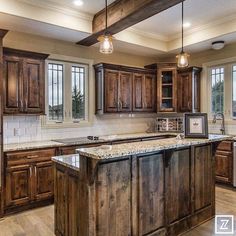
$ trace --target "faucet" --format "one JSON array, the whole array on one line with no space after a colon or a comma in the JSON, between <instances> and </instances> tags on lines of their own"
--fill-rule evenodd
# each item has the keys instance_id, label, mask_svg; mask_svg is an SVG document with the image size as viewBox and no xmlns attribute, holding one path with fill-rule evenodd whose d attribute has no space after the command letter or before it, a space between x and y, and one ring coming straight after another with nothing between
<instances>
[{"instance_id":1,"label":"faucet","mask_svg":"<svg viewBox=\"0 0 236 236\"><path fill-rule=\"evenodd\" d=\"M221 120L222 122L221 121L221 126L220 130L223 136L225 133L225 121L224 114L220 112L218 112L214 114L212 123L215 124L217 120Z\"/></svg>"}]
</instances>

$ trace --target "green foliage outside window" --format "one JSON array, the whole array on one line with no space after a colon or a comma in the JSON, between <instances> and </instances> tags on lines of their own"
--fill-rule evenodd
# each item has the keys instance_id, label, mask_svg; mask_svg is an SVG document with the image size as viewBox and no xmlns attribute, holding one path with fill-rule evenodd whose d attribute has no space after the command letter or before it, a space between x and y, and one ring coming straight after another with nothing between
<instances>
[{"instance_id":1,"label":"green foliage outside window","mask_svg":"<svg viewBox=\"0 0 236 236\"><path fill-rule=\"evenodd\" d=\"M85 115L85 103L84 94L81 94L81 92L78 88L77 90L77 86L75 86L73 87L72 96L72 113L73 119L84 119Z\"/></svg>"},{"instance_id":2,"label":"green foliage outside window","mask_svg":"<svg viewBox=\"0 0 236 236\"><path fill-rule=\"evenodd\" d=\"M224 108L224 83L223 81L219 81L215 83L216 84L212 86L212 112L216 113L217 112L223 112Z\"/></svg>"}]
</instances>

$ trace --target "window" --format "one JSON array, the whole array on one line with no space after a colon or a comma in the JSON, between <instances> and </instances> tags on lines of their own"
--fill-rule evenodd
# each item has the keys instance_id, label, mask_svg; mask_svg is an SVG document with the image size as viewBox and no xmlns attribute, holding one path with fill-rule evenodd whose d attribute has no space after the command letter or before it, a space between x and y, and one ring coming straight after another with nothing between
<instances>
[{"instance_id":1,"label":"window","mask_svg":"<svg viewBox=\"0 0 236 236\"><path fill-rule=\"evenodd\" d=\"M50 123L77 123L82 121L86 121L88 112L86 107L88 96L87 88L88 86L88 70L89 66L86 64L80 64L63 61L64 62L56 61L49 61L46 63L47 67L47 92L47 121Z\"/></svg>"},{"instance_id":2,"label":"window","mask_svg":"<svg viewBox=\"0 0 236 236\"><path fill-rule=\"evenodd\" d=\"M72 66L72 118L76 120L79 119L85 119L85 80L84 82L85 76L85 69L84 67L76 66Z\"/></svg>"},{"instance_id":3,"label":"window","mask_svg":"<svg viewBox=\"0 0 236 236\"><path fill-rule=\"evenodd\" d=\"M232 68L232 116L235 117L236 117L236 65L233 65Z\"/></svg>"},{"instance_id":4,"label":"window","mask_svg":"<svg viewBox=\"0 0 236 236\"><path fill-rule=\"evenodd\" d=\"M211 71L211 111L214 113L219 112L223 113L224 109L224 69L223 67L220 67L216 68L212 68Z\"/></svg>"},{"instance_id":5,"label":"window","mask_svg":"<svg viewBox=\"0 0 236 236\"><path fill-rule=\"evenodd\" d=\"M49 112L49 120L63 120L63 65L60 64L50 63L48 65L48 96L49 102L48 100Z\"/></svg>"}]
</instances>

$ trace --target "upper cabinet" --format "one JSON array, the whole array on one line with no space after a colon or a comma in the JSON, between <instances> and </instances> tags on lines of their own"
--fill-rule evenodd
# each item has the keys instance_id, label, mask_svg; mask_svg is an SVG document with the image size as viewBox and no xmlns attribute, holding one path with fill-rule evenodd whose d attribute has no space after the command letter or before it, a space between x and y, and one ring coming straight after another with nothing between
<instances>
[{"instance_id":1,"label":"upper cabinet","mask_svg":"<svg viewBox=\"0 0 236 236\"><path fill-rule=\"evenodd\" d=\"M4 114L45 114L45 71L44 73L45 59L49 56L45 54L16 50L14 49L5 48L3 49L4 55L3 60L4 66L3 89L4 94L3 98Z\"/></svg>"},{"instance_id":2,"label":"upper cabinet","mask_svg":"<svg viewBox=\"0 0 236 236\"><path fill-rule=\"evenodd\" d=\"M200 74L202 69L198 67L189 67L189 68L182 70L178 70L178 111L181 112L200 112Z\"/></svg>"},{"instance_id":3,"label":"upper cabinet","mask_svg":"<svg viewBox=\"0 0 236 236\"><path fill-rule=\"evenodd\" d=\"M145 68L155 69L157 74L157 112L200 112L200 74L202 69L198 67L190 67L186 69L177 69L176 63L159 63L155 64L149 65Z\"/></svg>"},{"instance_id":4,"label":"upper cabinet","mask_svg":"<svg viewBox=\"0 0 236 236\"><path fill-rule=\"evenodd\" d=\"M160 112L176 112L177 104L177 100L176 96L177 88L176 77L177 79L176 67L175 67L171 65L161 65L158 69L158 92L157 90L158 96L158 106L157 110Z\"/></svg>"},{"instance_id":5,"label":"upper cabinet","mask_svg":"<svg viewBox=\"0 0 236 236\"><path fill-rule=\"evenodd\" d=\"M156 77L155 70L129 67L116 65L108 64L101 63L101 64L94 65L95 71L95 77L96 81L95 85L96 91L96 113L99 114L109 113L124 112L156 112Z\"/></svg>"}]
</instances>

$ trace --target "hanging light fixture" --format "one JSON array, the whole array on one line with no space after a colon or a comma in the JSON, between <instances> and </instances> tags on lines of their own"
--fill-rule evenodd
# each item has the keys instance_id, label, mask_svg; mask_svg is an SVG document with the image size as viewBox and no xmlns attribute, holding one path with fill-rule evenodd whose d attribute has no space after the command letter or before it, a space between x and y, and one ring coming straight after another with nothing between
<instances>
[{"instance_id":1,"label":"hanging light fixture","mask_svg":"<svg viewBox=\"0 0 236 236\"><path fill-rule=\"evenodd\" d=\"M105 8L105 33L102 35L98 37L98 41L100 42L100 52L106 54L111 54L113 51L113 42L112 44L113 37L107 30L107 21L108 15L107 4L107 0L105 0L106 7Z\"/></svg>"},{"instance_id":2,"label":"hanging light fixture","mask_svg":"<svg viewBox=\"0 0 236 236\"><path fill-rule=\"evenodd\" d=\"M188 54L184 52L183 48L184 42L183 44L184 38L184 34L183 30L184 26L183 20L184 22L184 0L182 2L182 49L180 53L176 56L177 60L177 66L180 68L184 68L189 66L189 62L188 59L189 55Z\"/></svg>"}]
</instances>

